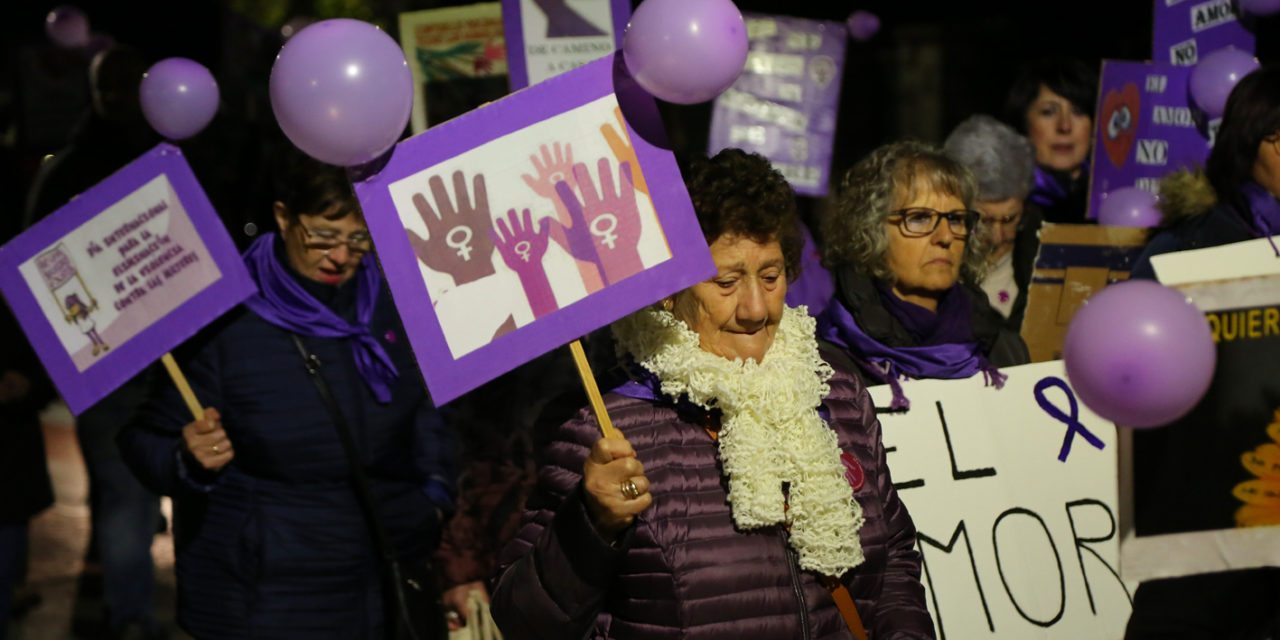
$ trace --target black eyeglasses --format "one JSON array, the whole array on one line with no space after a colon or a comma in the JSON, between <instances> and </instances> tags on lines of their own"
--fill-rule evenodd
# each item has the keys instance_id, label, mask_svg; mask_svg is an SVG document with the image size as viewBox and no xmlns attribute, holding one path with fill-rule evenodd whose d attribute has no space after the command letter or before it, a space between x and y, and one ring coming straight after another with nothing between
<instances>
[{"instance_id":1,"label":"black eyeglasses","mask_svg":"<svg viewBox=\"0 0 1280 640\"><path fill-rule=\"evenodd\" d=\"M946 218L951 234L957 237L966 237L976 226L981 216L976 212L971 210L962 209L946 212L941 212L928 208L918 207L890 211L891 217L897 216L899 225L905 235L912 236L925 236L933 233L942 219Z\"/></svg>"},{"instance_id":2,"label":"black eyeglasses","mask_svg":"<svg viewBox=\"0 0 1280 640\"><path fill-rule=\"evenodd\" d=\"M340 245L345 244L351 252L364 253L372 250L372 240L370 234L366 231L357 231L342 239L340 231L330 229L312 229L298 222L306 237L305 244L310 248L327 251L335 249Z\"/></svg>"}]
</instances>

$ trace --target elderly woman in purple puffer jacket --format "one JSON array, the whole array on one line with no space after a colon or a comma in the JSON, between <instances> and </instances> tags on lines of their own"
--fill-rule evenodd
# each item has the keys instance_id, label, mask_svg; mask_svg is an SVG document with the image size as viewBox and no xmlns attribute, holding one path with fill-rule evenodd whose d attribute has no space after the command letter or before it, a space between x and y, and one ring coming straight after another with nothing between
<instances>
[{"instance_id":1,"label":"elderly woman in purple puffer jacket","mask_svg":"<svg viewBox=\"0 0 1280 640\"><path fill-rule=\"evenodd\" d=\"M925 605L913 523L892 485L871 400L856 375L830 367L819 352L811 317L783 303L789 278L795 277L800 250L791 189L762 157L727 149L686 171L690 193L718 272L709 279L618 322L613 329L632 374L631 380L604 396L609 414L626 439L600 439L596 420L587 409L557 429L543 453L537 489L528 501L525 526L506 550L503 571L493 597L493 614L506 638L850 638L901 639L934 638L933 625Z\"/></svg>"}]
</instances>

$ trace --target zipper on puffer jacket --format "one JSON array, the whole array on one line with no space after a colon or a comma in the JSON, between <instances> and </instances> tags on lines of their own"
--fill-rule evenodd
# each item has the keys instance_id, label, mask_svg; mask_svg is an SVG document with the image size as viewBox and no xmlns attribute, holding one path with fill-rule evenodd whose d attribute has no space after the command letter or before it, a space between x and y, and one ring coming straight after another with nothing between
<instances>
[{"instance_id":1,"label":"zipper on puffer jacket","mask_svg":"<svg viewBox=\"0 0 1280 640\"><path fill-rule=\"evenodd\" d=\"M810 640L810 630L808 625L807 604L800 578L800 570L798 566L798 554L788 545L789 534L784 525L779 524L778 528L789 570L793 588L799 607L799 617L803 640Z\"/></svg>"}]
</instances>

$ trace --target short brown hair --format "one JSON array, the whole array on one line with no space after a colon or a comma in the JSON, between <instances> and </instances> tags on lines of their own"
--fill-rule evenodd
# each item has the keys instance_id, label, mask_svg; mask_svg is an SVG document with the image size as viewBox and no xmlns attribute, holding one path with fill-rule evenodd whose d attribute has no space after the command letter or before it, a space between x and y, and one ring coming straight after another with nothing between
<instances>
[{"instance_id":1,"label":"short brown hair","mask_svg":"<svg viewBox=\"0 0 1280 640\"><path fill-rule=\"evenodd\" d=\"M790 281L799 276L802 242L799 231L794 191L778 171L763 156L731 148L722 150L713 157L692 160L686 172L686 183L701 229L709 246L725 234L741 235L759 242L778 241L784 257L786 277Z\"/></svg>"}]
</instances>

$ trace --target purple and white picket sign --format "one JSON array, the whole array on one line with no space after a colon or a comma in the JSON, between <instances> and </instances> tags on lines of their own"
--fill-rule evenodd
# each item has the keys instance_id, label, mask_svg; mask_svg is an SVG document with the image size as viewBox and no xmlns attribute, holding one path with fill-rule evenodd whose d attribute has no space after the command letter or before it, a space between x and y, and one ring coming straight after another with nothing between
<instances>
[{"instance_id":1,"label":"purple and white picket sign","mask_svg":"<svg viewBox=\"0 0 1280 640\"><path fill-rule=\"evenodd\" d=\"M354 184L392 293L433 400L442 404L533 358L712 275L715 269L672 153L666 147L655 101L628 77L620 54L587 64L489 104L400 143L382 171Z\"/></svg>"},{"instance_id":2,"label":"purple and white picket sign","mask_svg":"<svg viewBox=\"0 0 1280 640\"><path fill-rule=\"evenodd\" d=\"M844 23L744 13L750 45L745 69L733 85L716 99L709 134L709 153L713 154L724 148L735 147L765 155L799 194L820 197L827 194L847 36Z\"/></svg>"},{"instance_id":3,"label":"purple and white picket sign","mask_svg":"<svg viewBox=\"0 0 1280 640\"><path fill-rule=\"evenodd\" d=\"M1255 50L1255 36L1242 25L1238 18L1233 0L1154 0L1152 60L1182 66L1194 65L1207 54L1227 46L1232 46L1251 53Z\"/></svg>"},{"instance_id":4,"label":"purple and white picket sign","mask_svg":"<svg viewBox=\"0 0 1280 640\"><path fill-rule=\"evenodd\" d=\"M507 50L510 85L513 92L605 56L609 56L622 45L622 39L631 14L630 0L502 0L501 7Z\"/></svg>"},{"instance_id":5,"label":"purple and white picket sign","mask_svg":"<svg viewBox=\"0 0 1280 640\"><path fill-rule=\"evenodd\" d=\"M228 234L177 146L160 144L0 248L0 289L71 412L80 413L257 290Z\"/></svg>"},{"instance_id":6,"label":"purple and white picket sign","mask_svg":"<svg viewBox=\"0 0 1280 640\"><path fill-rule=\"evenodd\" d=\"M1211 148L1210 141L1200 133L1188 101L1187 84L1193 68L1165 63L1103 60L1096 123L1088 213L1089 219L1096 219L1102 201L1107 193L1125 187L1136 187L1155 193L1159 179L1176 170L1203 164Z\"/></svg>"}]
</instances>

